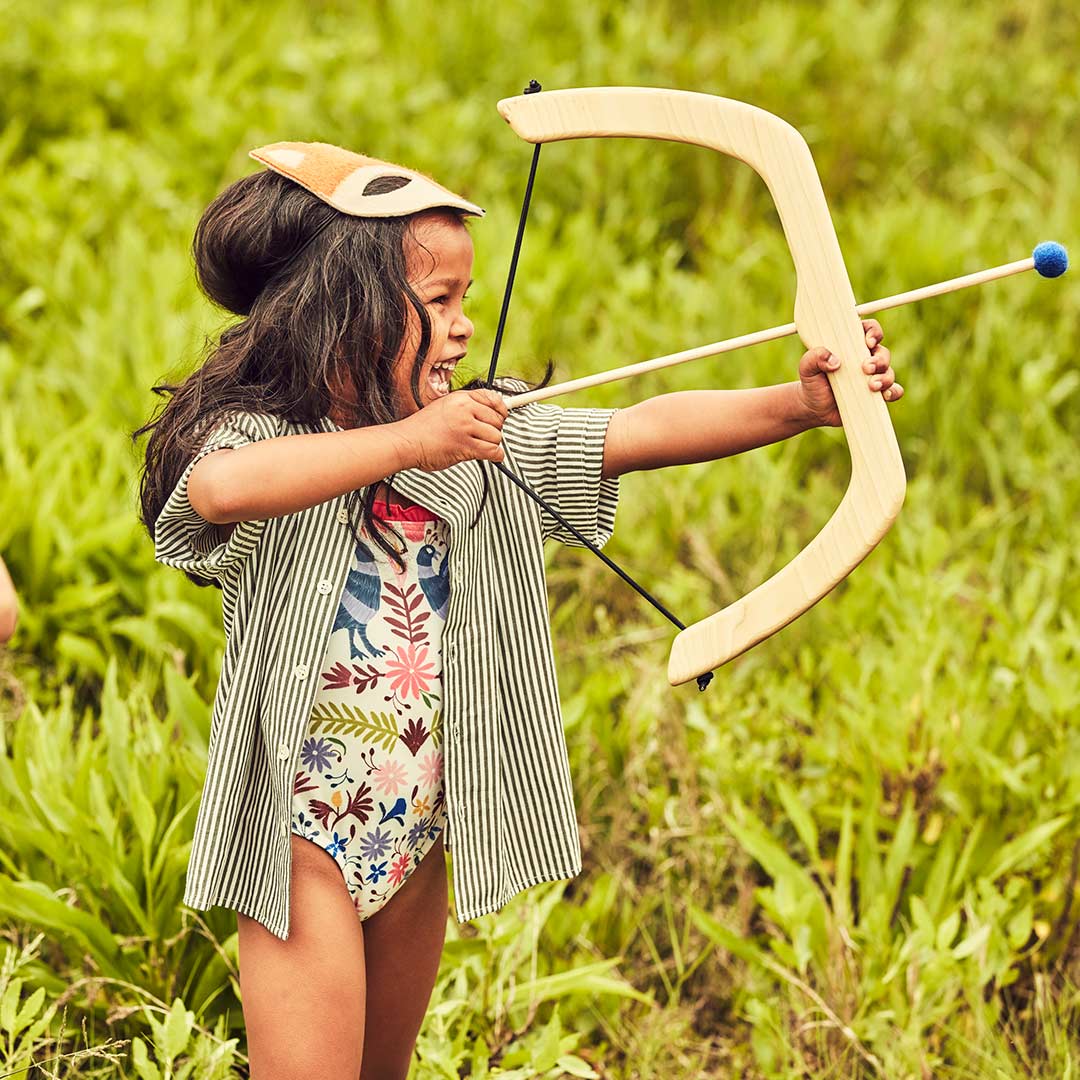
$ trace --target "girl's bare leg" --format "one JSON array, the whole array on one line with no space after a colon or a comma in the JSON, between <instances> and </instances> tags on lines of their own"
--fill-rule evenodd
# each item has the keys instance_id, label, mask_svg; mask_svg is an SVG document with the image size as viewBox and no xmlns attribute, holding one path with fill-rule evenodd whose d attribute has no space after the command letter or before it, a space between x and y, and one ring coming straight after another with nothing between
<instances>
[{"instance_id":1,"label":"girl's bare leg","mask_svg":"<svg viewBox=\"0 0 1080 1080\"><path fill-rule=\"evenodd\" d=\"M410 876L384 907L363 922L368 993L366 1005L366 1039L360 1080L405 1080L415 1044L435 982L445 938L448 915L448 883L443 841L441 835Z\"/></svg>"},{"instance_id":2,"label":"girl's bare leg","mask_svg":"<svg viewBox=\"0 0 1080 1080\"><path fill-rule=\"evenodd\" d=\"M365 936L340 869L325 849L293 834L289 940L283 941L253 919L238 912L240 982L252 1080L299 1080L315 1076L322 1080L357 1080L360 1074L365 1032Z\"/></svg>"}]
</instances>

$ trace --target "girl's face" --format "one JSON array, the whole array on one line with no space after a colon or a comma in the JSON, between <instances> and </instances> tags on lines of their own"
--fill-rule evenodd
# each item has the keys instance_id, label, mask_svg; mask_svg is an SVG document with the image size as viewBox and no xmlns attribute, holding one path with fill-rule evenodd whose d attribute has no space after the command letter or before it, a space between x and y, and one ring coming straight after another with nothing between
<instances>
[{"instance_id":1,"label":"girl's face","mask_svg":"<svg viewBox=\"0 0 1080 1080\"><path fill-rule=\"evenodd\" d=\"M458 362L464 357L474 326L463 310L463 300L470 285L474 252L470 235L457 216L443 209L436 208L416 215L406 249L406 264L409 283L424 305L431 324L431 338L419 380L420 399L424 406L449 392L451 376ZM408 415L418 410L409 384L420 338L420 321L410 306L408 327L395 371L395 389L399 415Z\"/></svg>"}]
</instances>

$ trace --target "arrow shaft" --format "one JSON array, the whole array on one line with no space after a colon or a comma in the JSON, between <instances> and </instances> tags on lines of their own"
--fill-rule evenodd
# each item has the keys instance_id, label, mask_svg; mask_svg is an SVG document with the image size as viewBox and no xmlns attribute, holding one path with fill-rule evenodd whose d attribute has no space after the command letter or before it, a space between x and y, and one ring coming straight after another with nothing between
<instances>
[{"instance_id":1,"label":"arrow shaft","mask_svg":"<svg viewBox=\"0 0 1080 1080\"><path fill-rule=\"evenodd\" d=\"M513 409L531 403L699 359L790 336L797 332L796 323L791 323L662 356L648 360L563 382L506 398L508 408ZM998 266L913 290L858 305L856 309L861 317L973 286L1029 270L1034 267L1034 258L1030 258Z\"/></svg>"}]
</instances>

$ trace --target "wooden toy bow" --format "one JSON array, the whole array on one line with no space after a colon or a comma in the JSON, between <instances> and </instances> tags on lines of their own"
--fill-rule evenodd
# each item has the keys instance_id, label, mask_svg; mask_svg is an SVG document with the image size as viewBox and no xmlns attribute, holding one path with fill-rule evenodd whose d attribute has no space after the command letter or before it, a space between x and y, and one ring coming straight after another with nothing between
<instances>
[{"instance_id":1,"label":"wooden toy bow","mask_svg":"<svg viewBox=\"0 0 1080 1080\"><path fill-rule=\"evenodd\" d=\"M709 148L745 161L762 177L774 200L796 268L795 328L806 347L826 346L841 362L839 370L827 374L837 402L851 456L851 480L842 502L818 535L783 569L728 607L683 629L673 641L668 670L670 684L679 685L714 669L778 631L816 603L860 563L888 531L903 503L907 479L886 404L879 394L869 392L861 372L869 354L855 300L818 174L807 144L797 130L778 117L752 105L712 95L677 90L627 87L599 87L524 94L498 102L498 111L520 137L535 144L587 137L633 137L682 142Z\"/></svg>"}]
</instances>

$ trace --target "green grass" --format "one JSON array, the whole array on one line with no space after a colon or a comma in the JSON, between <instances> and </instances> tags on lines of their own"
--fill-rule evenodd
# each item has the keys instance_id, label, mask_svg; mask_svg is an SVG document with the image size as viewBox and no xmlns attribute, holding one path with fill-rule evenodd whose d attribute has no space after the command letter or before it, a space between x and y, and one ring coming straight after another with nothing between
<instances>
[{"instance_id":1,"label":"green grass","mask_svg":"<svg viewBox=\"0 0 1080 1080\"><path fill-rule=\"evenodd\" d=\"M223 321L196 293L188 250L200 211L226 183L250 170L247 148L278 139L324 139L425 169L490 210L476 223L475 370L488 355L530 153L493 109L535 76L546 86L665 85L748 100L790 120L810 141L857 298L870 299L1023 257L1043 238L1080 248L1080 18L1070 3L853 3L420 4L8 3L0 45L0 547L22 595L21 624L2 663L0 850L0 1073L35 1076L246 1076L234 914L179 906L222 647L218 595L155 563L133 505L139 455L127 436L154 408L151 383L186 372ZM417 1051L416 1077L1070 1077L1080 1070L1080 805L1077 341L1080 289L1027 275L880 315L906 397L891 409L910 483L896 526L852 576L803 618L719 672L707 693L665 685L669 629L581 551L551 549L549 595L586 867L576 880L535 887L499 912L448 930L447 950ZM613 139L545 147L503 354L503 370L534 374L550 355L564 378L791 320L792 265L765 186L743 165L696 148ZM625 477L612 556L639 574L685 622L719 609L785 564L826 522L848 479L842 431L820 431L723 462ZM801 348L790 340L597 389L563 403L617 406L667 390L792 380Z\"/></svg>"}]
</instances>

